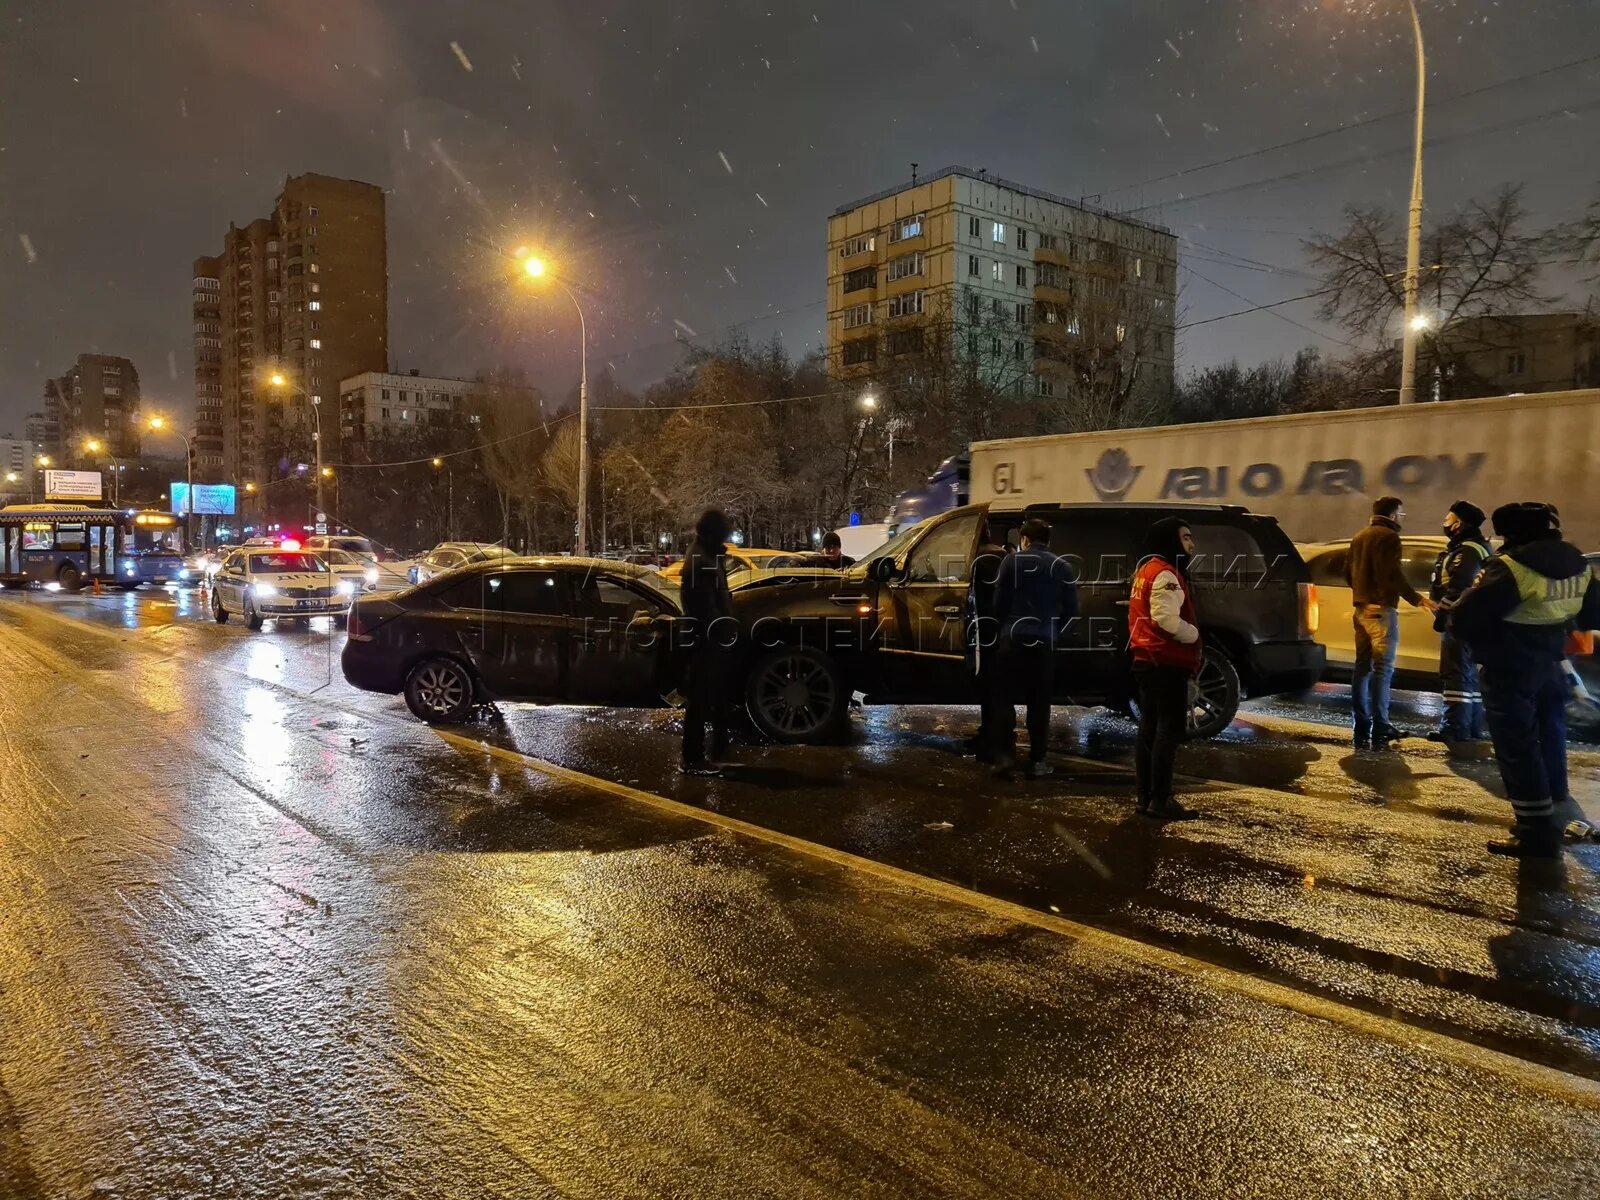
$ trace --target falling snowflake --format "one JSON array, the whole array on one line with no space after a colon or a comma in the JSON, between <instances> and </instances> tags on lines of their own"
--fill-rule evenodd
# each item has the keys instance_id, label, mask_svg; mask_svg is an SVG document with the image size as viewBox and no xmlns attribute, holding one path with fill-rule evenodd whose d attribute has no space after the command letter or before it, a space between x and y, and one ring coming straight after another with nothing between
<instances>
[{"instance_id":1,"label":"falling snowflake","mask_svg":"<svg viewBox=\"0 0 1600 1200\"><path fill-rule=\"evenodd\" d=\"M1170 39L1164 39L1165 44L1175 57L1180 58L1182 57L1181 51L1176 46Z\"/></svg>"},{"instance_id":2,"label":"falling snowflake","mask_svg":"<svg viewBox=\"0 0 1600 1200\"><path fill-rule=\"evenodd\" d=\"M730 162L725 152L718 150L718 156L729 175L734 173Z\"/></svg>"},{"instance_id":3,"label":"falling snowflake","mask_svg":"<svg viewBox=\"0 0 1600 1200\"><path fill-rule=\"evenodd\" d=\"M29 235L25 233L19 233L19 239L28 262L31 264L36 262L38 258L36 251Z\"/></svg>"},{"instance_id":4,"label":"falling snowflake","mask_svg":"<svg viewBox=\"0 0 1600 1200\"><path fill-rule=\"evenodd\" d=\"M449 47L464 69L470 73L474 70L472 63L458 42L450 41Z\"/></svg>"},{"instance_id":5,"label":"falling snowflake","mask_svg":"<svg viewBox=\"0 0 1600 1200\"><path fill-rule=\"evenodd\" d=\"M697 337L699 336L688 324L677 318L673 318L673 324L680 329L690 337Z\"/></svg>"},{"instance_id":6,"label":"falling snowflake","mask_svg":"<svg viewBox=\"0 0 1600 1200\"><path fill-rule=\"evenodd\" d=\"M756 191L755 195L759 202L760 202L766 207L771 207L760 193Z\"/></svg>"}]
</instances>

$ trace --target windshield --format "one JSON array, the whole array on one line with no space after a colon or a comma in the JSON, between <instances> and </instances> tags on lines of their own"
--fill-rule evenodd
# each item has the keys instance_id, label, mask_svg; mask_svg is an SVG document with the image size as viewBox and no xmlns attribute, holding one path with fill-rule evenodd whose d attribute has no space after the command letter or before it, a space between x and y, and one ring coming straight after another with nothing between
<instances>
[{"instance_id":1,"label":"windshield","mask_svg":"<svg viewBox=\"0 0 1600 1200\"><path fill-rule=\"evenodd\" d=\"M317 551L317 556L330 564L342 566L359 566L364 565L361 558L344 550L334 549Z\"/></svg>"},{"instance_id":2,"label":"windshield","mask_svg":"<svg viewBox=\"0 0 1600 1200\"><path fill-rule=\"evenodd\" d=\"M911 542L918 532L924 529L927 525L919 524L906 528L866 556L858 560L849 570L851 574L863 572L867 565L880 558L897 558L902 548Z\"/></svg>"},{"instance_id":3,"label":"windshield","mask_svg":"<svg viewBox=\"0 0 1600 1200\"><path fill-rule=\"evenodd\" d=\"M249 569L254 574L307 573L323 572L325 569L315 556L307 553L286 552L280 553L251 555Z\"/></svg>"}]
</instances>

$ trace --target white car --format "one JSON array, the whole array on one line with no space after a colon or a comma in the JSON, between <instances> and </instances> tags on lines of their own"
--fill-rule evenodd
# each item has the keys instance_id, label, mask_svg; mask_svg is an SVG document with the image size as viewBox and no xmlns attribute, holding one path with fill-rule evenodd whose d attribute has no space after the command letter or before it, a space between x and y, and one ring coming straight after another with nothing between
<instances>
[{"instance_id":1,"label":"white car","mask_svg":"<svg viewBox=\"0 0 1600 1200\"><path fill-rule=\"evenodd\" d=\"M379 546L370 539L359 535L343 534L339 535L316 535L305 540L304 548L320 554L324 550L338 550L355 556L376 570L376 577L369 582L368 587L383 590L400 590L410 585L410 572L415 560L408 560L393 551Z\"/></svg>"},{"instance_id":2,"label":"white car","mask_svg":"<svg viewBox=\"0 0 1600 1200\"><path fill-rule=\"evenodd\" d=\"M441 542L410 568L409 583L420 585L439 575L471 563L516 557L513 552L498 544L470 542Z\"/></svg>"},{"instance_id":3,"label":"white car","mask_svg":"<svg viewBox=\"0 0 1600 1200\"><path fill-rule=\"evenodd\" d=\"M340 549L320 549L308 551L325 564L338 580L351 580L357 592L377 590L380 580L379 568L360 555Z\"/></svg>"},{"instance_id":4,"label":"white car","mask_svg":"<svg viewBox=\"0 0 1600 1200\"><path fill-rule=\"evenodd\" d=\"M349 578L340 579L316 555L302 551L285 551L262 547L242 547L229 554L213 578L211 596L213 618L222 625L235 613L243 616L250 629L259 630L266 619L303 619L315 616L332 616L336 625L342 628L360 584Z\"/></svg>"}]
</instances>

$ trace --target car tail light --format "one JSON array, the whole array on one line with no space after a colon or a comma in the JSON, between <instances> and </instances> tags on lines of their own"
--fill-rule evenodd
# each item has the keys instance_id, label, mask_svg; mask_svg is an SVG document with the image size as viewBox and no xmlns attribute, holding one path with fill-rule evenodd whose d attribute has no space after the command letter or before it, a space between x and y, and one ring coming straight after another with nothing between
<instances>
[{"instance_id":1,"label":"car tail light","mask_svg":"<svg viewBox=\"0 0 1600 1200\"><path fill-rule=\"evenodd\" d=\"M361 621L361 605L359 599L350 605L347 617L347 633L350 639L360 639L364 637Z\"/></svg>"},{"instance_id":2,"label":"car tail light","mask_svg":"<svg viewBox=\"0 0 1600 1200\"><path fill-rule=\"evenodd\" d=\"M1312 639L1320 628L1320 606L1316 584L1303 582L1298 584L1299 614L1299 632L1302 639Z\"/></svg>"}]
</instances>

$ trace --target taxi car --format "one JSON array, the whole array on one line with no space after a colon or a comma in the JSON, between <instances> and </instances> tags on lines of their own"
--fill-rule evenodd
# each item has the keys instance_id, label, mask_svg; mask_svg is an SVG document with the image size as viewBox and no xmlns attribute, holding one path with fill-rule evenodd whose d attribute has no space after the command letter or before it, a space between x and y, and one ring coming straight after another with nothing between
<instances>
[{"instance_id":1,"label":"taxi car","mask_svg":"<svg viewBox=\"0 0 1600 1200\"><path fill-rule=\"evenodd\" d=\"M232 551L223 561L213 578L211 592L212 615L217 623L225 624L233 614L241 615L251 630L260 630L267 619L304 619L316 616L333 616L335 624L342 627L359 585L349 578L341 579L313 553L247 546Z\"/></svg>"},{"instance_id":2,"label":"taxi car","mask_svg":"<svg viewBox=\"0 0 1600 1200\"><path fill-rule=\"evenodd\" d=\"M773 564L772 560L793 558L796 552L768 549L757 549L741 547L729 547L724 556L724 571L730 578L743 572L762 569ZM663 580L675 585L681 584L684 563L680 560L661 569L659 573Z\"/></svg>"},{"instance_id":3,"label":"taxi car","mask_svg":"<svg viewBox=\"0 0 1600 1200\"><path fill-rule=\"evenodd\" d=\"M324 563L338 580L350 580L357 592L375 590L380 586L380 572L378 566L357 554L339 549L326 548L306 550Z\"/></svg>"},{"instance_id":4,"label":"taxi car","mask_svg":"<svg viewBox=\"0 0 1600 1200\"><path fill-rule=\"evenodd\" d=\"M1322 618L1316 638L1326 651L1328 679L1349 679L1354 663L1353 594L1345 575L1350 539L1298 546L1318 592ZM1398 607L1399 642L1395 666L1395 684L1436 689L1439 683L1440 637L1434 628L1434 615L1426 609L1401 601ZM1434 566L1449 542L1443 535L1402 535L1402 572L1409 583L1422 595L1428 595Z\"/></svg>"}]
</instances>

